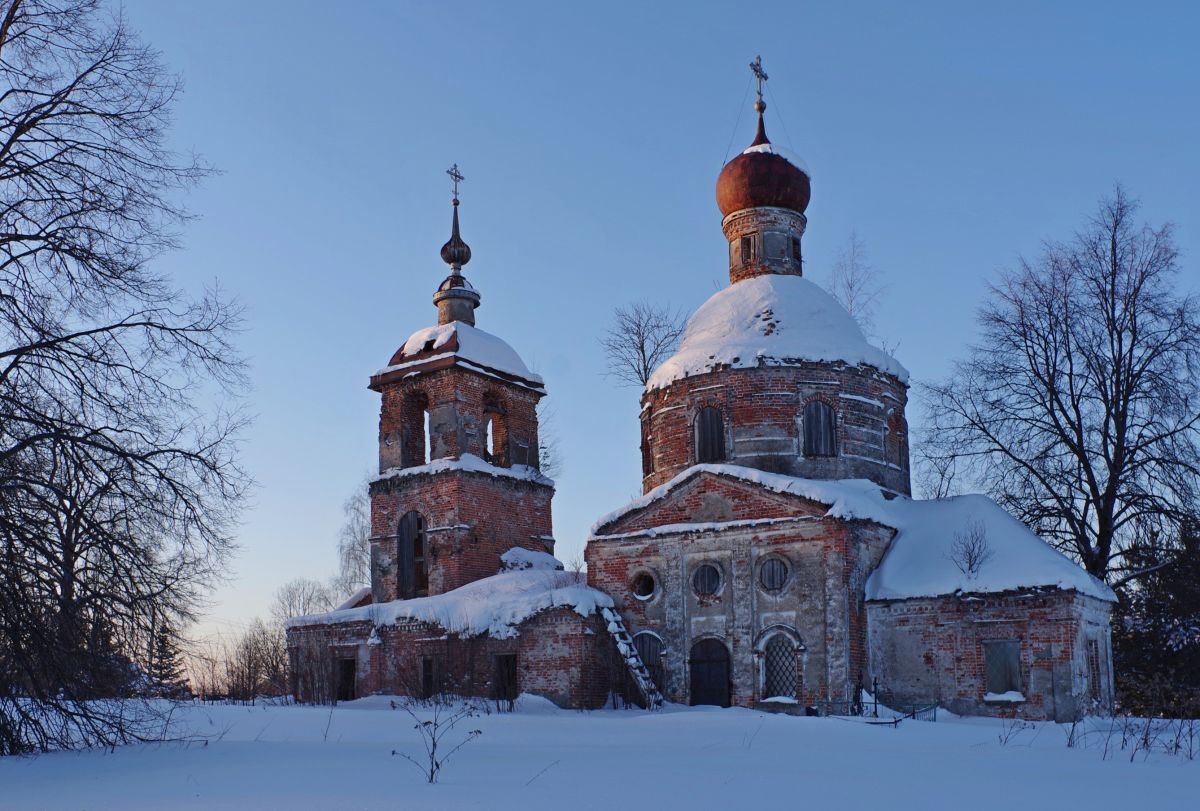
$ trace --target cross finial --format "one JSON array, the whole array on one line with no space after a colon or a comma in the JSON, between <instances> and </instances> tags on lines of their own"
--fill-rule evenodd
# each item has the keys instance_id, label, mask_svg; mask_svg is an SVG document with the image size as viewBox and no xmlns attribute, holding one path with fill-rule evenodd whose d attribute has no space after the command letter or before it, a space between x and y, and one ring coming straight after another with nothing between
<instances>
[{"instance_id":1,"label":"cross finial","mask_svg":"<svg viewBox=\"0 0 1200 811\"><path fill-rule=\"evenodd\" d=\"M452 178L453 184L453 201L456 206L458 203L458 184L466 178L464 176L459 170L456 163L445 172Z\"/></svg>"},{"instance_id":2,"label":"cross finial","mask_svg":"<svg viewBox=\"0 0 1200 811\"><path fill-rule=\"evenodd\" d=\"M763 96L763 83L769 79L762 67L761 55L758 55L754 61L749 64L749 66L757 80L757 86L758 102L762 104Z\"/></svg>"}]
</instances>

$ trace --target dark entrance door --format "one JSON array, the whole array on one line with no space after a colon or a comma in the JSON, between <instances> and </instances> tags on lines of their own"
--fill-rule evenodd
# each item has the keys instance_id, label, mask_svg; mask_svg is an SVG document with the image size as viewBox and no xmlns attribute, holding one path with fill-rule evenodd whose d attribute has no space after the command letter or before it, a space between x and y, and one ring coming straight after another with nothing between
<instances>
[{"instance_id":1,"label":"dark entrance door","mask_svg":"<svg viewBox=\"0 0 1200 811\"><path fill-rule=\"evenodd\" d=\"M356 676L356 660L351 658L338 659L337 684L337 701L351 701L355 699Z\"/></svg>"},{"instance_id":2,"label":"dark entrance door","mask_svg":"<svg viewBox=\"0 0 1200 811\"><path fill-rule=\"evenodd\" d=\"M730 658L728 650L723 643L715 639L705 639L698 642L692 647L689 661L690 675L690 705L715 705L723 707L730 707Z\"/></svg>"},{"instance_id":3,"label":"dark entrance door","mask_svg":"<svg viewBox=\"0 0 1200 811\"><path fill-rule=\"evenodd\" d=\"M513 703L519 694L517 666L517 654L499 654L494 657L494 671L493 694L498 703L502 701L507 702L509 711L513 710Z\"/></svg>"}]
</instances>

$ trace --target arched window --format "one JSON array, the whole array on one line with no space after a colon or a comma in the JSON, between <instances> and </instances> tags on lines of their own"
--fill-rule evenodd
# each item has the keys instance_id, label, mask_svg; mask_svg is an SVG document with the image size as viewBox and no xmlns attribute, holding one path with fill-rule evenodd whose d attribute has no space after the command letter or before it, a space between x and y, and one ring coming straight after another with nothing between
<instances>
[{"instance_id":1,"label":"arched window","mask_svg":"<svg viewBox=\"0 0 1200 811\"><path fill-rule=\"evenodd\" d=\"M834 410L823 401L813 400L805 405L803 415L804 443L804 456L836 456L836 431Z\"/></svg>"},{"instance_id":2,"label":"arched window","mask_svg":"<svg viewBox=\"0 0 1200 811\"><path fill-rule=\"evenodd\" d=\"M722 413L719 408L709 406L700 409L695 419L695 455L697 463L707 463L724 461L726 457L724 437L724 423Z\"/></svg>"},{"instance_id":3,"label":"arched window","mask_svg":"<svg viewBox=\"0 0 1200 811\"><path fill-rule=\"evenodd\" d=\"M429 464L432 459L432 448L431 423L430 411L426 407L423 413L423 441L424 453L423 464Z\"/></svg>"},{"instance_id":4,"label":"arched window","mask_svg":"<svg viewBox=\"0 0 1200 811\"><path fill-rule=\"evenodd\" d=\"M425 521L417 511L410 511L401 518L397 535L397 590L399 599L407 599L428 595L428 578Z\"/></svg>"},{"instance_id":5,"label":"arched window","mask_svg":"<svg viewBox=\"0 0 1200 811\"><path fill-rule=\"evenodd\" d=\"M636 634L633 638L634 647L654 682L661 692L663 688L663 678L664 672L662 660L662 650L663 644L661 638L653 633L644 631Z\"/></svg>"},{"instance_id":6,"label":"arched window","mask_svg":"<svg viewBox=\"0 0 1200 811\"><path fill-rule=\"evenodd\" d=\"M402 411L401 442L401 451L402 467L408 467L426 464L431 460L432 443L430 432L430 415L428 398L422 391L416 390L405 394Z\"/></svg>"},{"instance_id":7,"label":"arched window","mask_svg":"<svg viewBox=\"0 0 1200 811\"><path fill-rule=\"evenodd\" d=\"M486 392L483 398L483 419L482 454L485 459L496 466L504 466L508 464L505 449L508 439L505 421L506 411L500 398L491 392Z\"/></svg>"},{"instance_id":8,"label":"arched window","mask_svg":"<svg viewBox=\"0 0 1200 811\"><path fill-rule=\"evenodd\" d=\"M763 677L762 698L767 699L777 697L795 698L797 691L798 673L796 657L796 645L787 633L778 632L769 637L763 649Z\"/></svg>"},{"instance_id":9,"label":"arched window","mask_svg":"<svg viewBox=\"0 0 1200 811\"><path fill-rule=\"evenodd\" d=\"M643 476L648 476L654 472L653 444L650 427L652 416L652 410L649 407L642 417L641 430L641 445Z\"/></svg>"}]
</instances>

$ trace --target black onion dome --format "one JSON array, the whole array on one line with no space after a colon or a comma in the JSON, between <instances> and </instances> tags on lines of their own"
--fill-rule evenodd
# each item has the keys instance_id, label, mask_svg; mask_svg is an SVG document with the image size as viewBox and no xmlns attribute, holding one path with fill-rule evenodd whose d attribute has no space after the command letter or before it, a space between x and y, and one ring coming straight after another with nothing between
<instances>
[{"instance_id":1,"label":"black onion dome","mask_svg":"<svg viewBox=\"0 0 1200 811\"><path fill-rule=\"evenodd\" d=\"M459 201L455 197L453 204L452 234L450 239L441 247L440 255L444 262L454 267L460 267L468 263L471 258L471 250L460 235L458 212Z\"/></svg>"}]
</instances>

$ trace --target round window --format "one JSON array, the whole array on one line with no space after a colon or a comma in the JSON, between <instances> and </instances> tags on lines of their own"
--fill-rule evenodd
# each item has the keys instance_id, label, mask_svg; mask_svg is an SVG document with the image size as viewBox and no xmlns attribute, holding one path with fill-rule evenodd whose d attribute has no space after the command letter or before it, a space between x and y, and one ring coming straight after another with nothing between
<instances>
[{"instance_id":1,"label":"round window","mask_svg":"<svg viewBox=\"0 0 1200 811\"><path fill-rule=\"evenodd\" d=\"M766 592L778 592L782 590L787 580L788 574L788 568L784 561L777 558L769 558L761 564L759 575L760 584Z\"/></svg>"},{"instance_id":2,"label":"round window","mask_svg":"<svg viewBox=\"0 0 1200 811\"><path fill-rule=\"evenodd\" d=\"M698 596L710 596L716 593L720 586L720 572L716 567L710 564L703 564L694 571L692 579L693 589Z\"/></svg>"},{"instance_id":3,"label":"round window","mask_svg":"<svg viewBox=\"0 0 1200 811\"><path fill-rule=\"evenodd\" d=\"M657 585L654 576L647 572L641 572L635 576L632 587L634 595L639 599L646 600L654 595Z\"/></svg>"}]
</instances>

